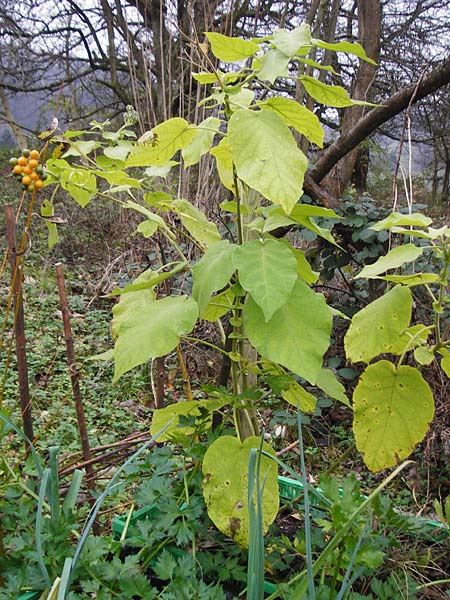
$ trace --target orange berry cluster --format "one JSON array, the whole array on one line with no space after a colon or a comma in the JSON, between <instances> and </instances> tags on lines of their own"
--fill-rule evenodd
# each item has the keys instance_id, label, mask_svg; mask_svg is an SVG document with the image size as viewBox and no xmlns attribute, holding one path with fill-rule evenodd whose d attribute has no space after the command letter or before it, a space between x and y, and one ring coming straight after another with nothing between
<instances>
[{"instance_id":1,"label":"orange berry cluster","mask_svg":"<svg viewBox=\"0 0 450 600\"><path fill-rule=\"evenodd\" d=\"M44 186L44 182L47 177L43 167L39 163L40 152L34 149L32 150L24 149L20 157L18 158L11 158L10 163L13 175L20 181L24 189L30 192L34 190L41 190Z\"/></svg>"}]
</instances>

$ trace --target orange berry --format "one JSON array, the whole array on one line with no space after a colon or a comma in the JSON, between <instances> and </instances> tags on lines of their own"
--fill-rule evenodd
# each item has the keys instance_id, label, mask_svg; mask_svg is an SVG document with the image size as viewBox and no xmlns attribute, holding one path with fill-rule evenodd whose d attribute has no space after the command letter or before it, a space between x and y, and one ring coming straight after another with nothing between
<instances>
[{"instance_id":1,"label":"orange berry","mask_svg":"<svg viewBox=\"0 0 450 600\"><path fill-rule=\"evenodd\" d=\"M13 171L14 174L21 174L23 169L23 167L17 164L17 165L14 166Z\"/></svg>"},{"instance_id":2,"label":"orange berry","mask_svg":"<svg viewBox=\"0 0 450 600\"><path fill-rule=\"evenodd\" d=\"M42 189L44 185L44 183L41 179L37 179L34 184L35 188L38 189Z\"/></svg>"},{"instance_id":3,"label":"orange berry","mask_svg":"<svg viewBox=\"0 0 450 600\"><path fill-rule=\"evenodd\" d=\"M28 163L28 159L26 157L22 156L18 159L18 164L22 166L26 166Z\"/></svg>"},{"instance_id":4,"label":"orange berry","mask_svg":"<svg viewBox=\"0 0 450 600\"><path fill-rule=\"evenodd\" d=\"M23 171L22 172L26 175L30 175L32 172L32 170L28 164L27 166L23 167Z\"/></svg>"},{"instance_id":5,"label":"orange berry","mask_svg":"<svg viewBox=\"0 0 450 600\"><path fill-rule=\"evenodd\" d=\"M31 179L29 175L25 175L22 179L22 184L26 186L27 186L31 183Z\"/></svg>"},{"instance_id":6,"label":"orange berry","mask_svg":"<svg viewBox=\"0 0 450 600\"><path fill-rule=\"evenodd\" d=\"M30 158L33 159L39 159L40 154L39 151L34 149L30 151Z\"/></svg>"},{"instance_id":7,"label":"orange berry","mask_svg":"<svg viewBox=\"0 0 450 600\"><path fill-rule=\"evenodd\" d=\"M37 181L35 180L39 179L39 174L34 171L32 171L30 175L29 173L30 179L33 181Z\"/></svg>"},{"instance_id":8,"label":"orange berry","mask_svg":"<svg viewBox=\"0 0 450 600\"><path fill-rule=\"evenodd\" d=\"M39 161L35 159L30 159L28 162L28 166L33 169L37 167L39 163Z\"/></svg>"}]
</instances>

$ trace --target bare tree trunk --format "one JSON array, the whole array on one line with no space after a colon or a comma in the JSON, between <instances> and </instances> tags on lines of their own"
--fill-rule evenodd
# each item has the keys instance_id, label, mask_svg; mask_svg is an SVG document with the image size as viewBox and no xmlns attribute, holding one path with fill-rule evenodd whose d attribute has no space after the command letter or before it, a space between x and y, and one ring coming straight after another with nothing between
<instances>
[{"instance_id":1,"label":"bare tree trunk","mask_svg":"<svg viewBox=\"0 0 450 600\"><path fill-rule=\"evenodd\" d=\"M442 202L449 206L450 206L450 200L449 196L450 186L450 150L448 146L444 144L443 148L444 148L445 165L445 169L443 178L442 195Z\"/></svg>"},{"instance_id":2,"label":"bare tree trunk","mask_svg":"<svg viewBox=\"0 0 450 600\"><path fill-rule=\"evenodd\" d=\"M0 83L0 106L4 115L4 118L10 127L16 140L16 142L19 148L25 148L27 144L25 135L23 134L21 129L15 120L11 111L10 107L9 102L4 89Z\"/></svg>"},{"instance_id":3,"label":"bare tree trunk","mask_svg":"<svg viewBox=\"0 0 450 600\"><path fill-rule=\"evenodd\" d=\"M379 0L358 0L357 6L358 14L359 39L368 56L374 60L378 60L380 49L381 27L381 4ZM355 148L344 157L330 172L323 183L333 196L339 198L351 181L353 173L359 154L359 149ZM362 60L357 75L352 95L355 100L368 100L370 89L375 77L377 67ZM345 110L341 130L343 136L355 126L367 110L366 107L356 105Z\"/></svg>"}]
</instances>

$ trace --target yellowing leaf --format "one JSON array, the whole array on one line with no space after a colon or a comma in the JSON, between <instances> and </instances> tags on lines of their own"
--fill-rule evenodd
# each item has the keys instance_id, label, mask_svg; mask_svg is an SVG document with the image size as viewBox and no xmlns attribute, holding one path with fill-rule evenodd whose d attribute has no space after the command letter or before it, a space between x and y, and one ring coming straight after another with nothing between
<instances>
[{"instance_id":1,"label":"yellowing leaf","mask_svg":"<svg viewBox=\"0 0 450 600\"><path fill-rule=\"evenodd\" d=\"M316 39L312 40L313 45L321 48L338 52L339 51L354 55L360 58L365 61L374 65L377 63L368 57L363 47L358 43L353 43L344 41L342 42L331 43Z\"/></svg>"},{"instance_id":2,"label":"yellowing leaf","mask_svg":"<svg viewBox=\"0 0 450 600\"><path fill-rule=\"evenodd\" d=\"M209 516L219 530L236 541L239 545L247 547L249 540L248 481L249 458L251 449L260 448L261 444L259 437L248 437L242 444L237 438L230 436L221 436L210 445L203 459L202 471L204 476L203 485L203 492ZM266 456L262 456L260 470L260 484L263 488L262 501L262 510L263 528L265 532L277 515L279 507L279 497L276 462ZM274 450L265 441L262 446L263 450L275 456Z\"/></svg>"},{"instance_id":3,"label":"yellowing leaf","mask_svg":"<svg viewBox=\"0 0 450 600\"><path fill-rule=\"evenodd\" d=\"M281 29L276 30L273 35L273 38L276 48L291 58L292 58L298 53L300 49L310 46L312 42L311 39L311 31L309 25L303 24L291 30Z\"/></svg>"},{"instance_id":4,"label":"yellowing leaf","mask_svg":"<svg viewBox=\"0 0 450 600\"><path fill-rule=\"evenodd\" d=\"M198 163L200 159L211 147L215 135L218 131L220 126L220 120L214 117L209 117L198 125L198 129L190 144L183 148L182 153L185 167Z\"/></svg>"},{"instance_id":5,"label":"yellowing leaf","mask_svg":"<svg viewBox=\"0 0 450 600\"><path fill-rule=\"evenodd\" d=\"M196 241L198 241L204 248L209 247L222 239L214 222L208 220L203 212L194 206L188 201L184 199L177 199L172 203L172 208L176 211L184 226Z\"/></svg>"},{"instance_id":6,"label":"yellowing leaf","mask_svg":"<svg viewBox=\"0 0 450 600\"><path fill-rule=\"evenodd\" d=\"M362 309L353 316L352 321L344 339L344 344L347 357L354 362L362 361L366 363L379 354L392 352L398 343L399 338L408 326L411 318L412 300L409 288L401 286L396 286L384 295Z\"/></svg>"},{"instance_id":7,"label":"yellowing leaf","mask_svg":"<svg viewBox=\"0 0 450 600\"><path fill-rule=\"evenodd\" d=\"M218 145L210 150L210 154L216 158L216 164L220 180L225 187L234 193L235 192L233 174L233 161L228 140L227 138L223 138Z\"/></svg>"},{"instance_id":8,"label":"yellowing leaf","mask_svg":"<svg viewBox=\"0 0 450 600\"><path fill-rule=\"evenodd\" d=\"M259 45L253 41L234 37L229 37L218 33L209 32L205 33L210 43L212 52L219 60L226 62L234 62L242 60L254 55L259 49Z\"/></svg>"},{"instance_id":9,"label":"yellowing leaf","mask_svg":"<svg viewBox=\"0 0 450 600\"><path fill-rule=\"evenodd\" d=\"M314 395L308 392L294 380L293 380L291 385L281 392L283 399L291 405L304 412L314 412L316 404L316 399Z\"/></svg>"},{"instance_id":10,"label":"yellowing leaf","mask_svg":"<svg viewBox=\"0 0 450 600\"><path fill-rule=\"evenodd\" d=\"M409 226L426 227L432 223L432 219L420 213L404 214L394 212L384 219L374 224L370 228L376 231L379 231L393 227L404 227Z\"/></svg>"},{"instance_id":11,"label":"yellowing leaf","mask_svg":"<svg viewBox=\"0 0 450 600\"><path fill-rule=\"evenodd\" d=\"M433 418L434 412L433 395L428 385L417 370L409 366L402 365L398 369L390 362L383 360L367 367L362 375L353 395L354 421L353 426L357 448L362 452L365 463L371 471L376 471L393 466L408 456L414 449L415 445L423 439Z\"/></svg>"},{"instance_id":12,"label":"yellowing leaf","mask_svg":"<svg viewBox=\"0 0 450 600\"><path fill-rule=\"evenodd\" d=\"M197 129L194 125L190 125L185 119L179 117L175 117L164 122L158 125L152 130L148 140L140 144L135 145L132 151L125 162L126 167L139 166L162 166L167 164L172 158L177 151L185 147L190 143L197 133Z\"/></svg>"}]
</instances>

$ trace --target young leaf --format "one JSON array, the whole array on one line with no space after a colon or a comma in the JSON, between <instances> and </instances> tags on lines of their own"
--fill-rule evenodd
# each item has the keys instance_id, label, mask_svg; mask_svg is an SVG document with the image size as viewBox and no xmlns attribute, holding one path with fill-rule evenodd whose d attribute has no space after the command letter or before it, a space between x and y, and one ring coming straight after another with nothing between
<instances>
[{"instance_id":1,"label":"young leaf","mask_svg":"<svg viewBox=\"0 0 450 600\"><path fill-rule=\"evenodd\" d=\"M239 177L250 187L261 193L264 197L283 208L284 212L289 215L302 193L304 174L307 168L307 160L303 153L299 150L290 130L281 117L270 111L239 110L233 114L230 120L228 132L231 154Z\"/></svg>"},{"instance_id":2,"label":"young leaf","mask_svg":"<svg viewBox=\"0 0 450 600\"><path fill-rule=\"evenodd\" d=\"M267 240L250 240L236 248L232 258L233 262L239 273L239 281L243 288L250 293L253 299L262 310L266 323L277 310L283 306L289 297L297 278L297 265L296 260L289 247L279 241L269 239Z\"/></svg>"},{"instance_id":3,"label":"young leaf","mask_svg":"<svg viewBox=\"0 0 450 600\"><path fill-rule=\"evenodd\" d=\"M183 148L182 153L185 167L198 163L201 157L208 152L213 142L215 134L219 131L221 121L217 118L213 117L209 117L198 125L198 129L195 136L190 143L190 144Z\"/></svg>"},{"instance_id":4,"label":"young leaf","mask_svg":"<svg viewBox=\"0 0 450 600\"><path fill-rule=\"evenodd\" d=\"M412 262L422 255L424 249L413 244L409 243L401 246L396 247L391 250L384 256L382 256L374 263L365 266L359 274L355 276L355 279L362 278L366 278L370 279L375 277L388 270L397 268L402 266L406 263Z\"/></svg>"},{"instance_id":5,"label":"young leaf","mask_svg":"<svg viewBox=\"0 0 450 600\"><path fill-rule=\"evenodd\" d=\"M357 43L345 42L347 41L333 43L325 42L321 40L317 39L313 39L312 42L313 45L321 48L334 51L339 52L339 51L354 55L361 59L374 65L376 65L376 62L369 58L361 44Z\"/></svg>"},{"instance_id":6,"label":"young leaf","mask_svg":"<svg viewBox=\"0 0 450 600\"><path fill-rule=\"evenodd\" d=\"M296 408L301 410L304 412L314 412L316 405L316 399L314 395L308 392L293 379L292 382L288 387L281 391L281 394L284 400Z\"/></svg>"},{"instance_id":7,"label":"young leaf","mask_svg":"<svg viewBox=\"0 0 450 600\"><path fill-rule=\"evenodd\" d=\"M288 126L292 127L298 132L306 137L311 142L322 148L323 146L324 131L317 116L311 111L294 100L288 98L278 97L273 97L259 104L260 108L271 110L277 113L285 122Z\"/></svg>"},{"instance_id":8,"label":"young leaf","mask_svg":"<svg viewBox=\"0 0 450 600\"><path fill-rule=\"evenodd\" d=\"M162 166L167 164L172 158L176 152L190 144L197 132L197 128L193 125L189 124L184 118L176 117L168 120L156 126L151 132L148 140L134 146L132 151L125 162L126 167L141 166Z\"/></svg>"},{"instance_id":9,"label":"young leaf","mask_svg":"<svg viewBox=\"0 0 450 600\"><path fill-rule=\"evenodd\" d=\"M210 43L212 52L216 58L225 62L234 62L242 60L254 55L259 50L259 46L256 42L235 37L230 37L217 33L207 32L205 35Z\"/></svg>"},{"instance_id":10,"label":"young leaf","mask_svg":"<svg viewBox=\"0 0 450 600\"><path fill-rule=\"evenodd\" d=\"M160 409L154 411L150 428L150 434L154 436L172 421L168 428L158 438L158 442L168 441L172 438L174 434L180 433L187 436L192 435L195 431L195 427L188 425L179 426L180 417L190 416L203 418L203 411L208 411L209 415L207 420L207 424L211 425L213 412L218 410L228 403L228 398L223 397L219 399L201 400L202 401L193 400L189 400L172 404L164 408Z\"/></svg>"},{"instance_id":11,"label":"young leaf","mask_svg":"<svg viewBox=\"0 0 450 600\"><path fill-rule=\"evenodd\" d=\"M420 213L404 214L394 212L384 219L374 224L370 228L376 231L380 231L385 229L389 229L394 226L399 227L413 226L422 227L426 227L432 223L432 219Z\"/></svg>"},{"instance_id":12,"label":"young leaf","mask_svg":"<svg viewBox=\"0 0 450 600\"><path fill-rule=\"evenodd\" d=\"M231 290L232 289L228 289L223 292L211 298L208 304L203 311L202 318L206 320L211 322L215 322L227 313L232 309L235 296Z\"/></svg>"},{"instance_id":13,"label":"young leaf","mask_svg":"<svg viewBox=\"0 0 450 600\"><path fill-rule=\"evenodd\" d=\"M344 339L344 344L347 357L353 362L362 361L366 363L379 354L392 352L395 344L398 344L399 337L408 326L411 318L412 304L412 298L409 288L401 286L396 286L388 292L362 309L353 316L352 321Z\"/></svg>"},{"instance_id":14,"label":"young leaf","mask_svg":"<svg viewBox=\"0 0 450 600\"><path fill-rule=\"evenodd\" d=\"M274 43L277 49L285 54L289 57L292 58L303 48L311 46L312 41L311 38L311 31L309 25L303 24L291 30L281 29L276 30L273 35Z\"/></svg>"},{"instance_id":15,"label":"young leaf","mask_svg":"<svg viewBox=\"0 0 450 600\"><path fill-rule=\"evenodd\" d=\"M351 405L346 395L344 386L340 383L331 369L323 368L319 373L316 382L316 386L326 393L328 396L341 402L351 409Z\"/></svg>"},{"instance_id":16,"label":"young leaf","mask_svg":"<svg viewBox=\"0 0 450 600\"><path fill-rule=\"evenodd\" d=\"M203 247L211 246L222 239L216 225L212 221L208 221L204 213L194 206L188 201L184 199L177 199L172 203L172 208L176 211L184 226L195 240Z\"/></svg>"},{"instance_id":17,"label":"young leaf","mask_svg":"<svg viewBox=\"0 0 450 600\"><path fill-rule=\"evenodd\" d=\"M228 435L219 437L209 447L204 457L202 469L204 475L203 490L205 501L207 506L208 514L220 531L232 538L240 545L246 547L249 540L248 483L248 472L249 456L251 448L260 448L261 442L259 437L249 437L242 443L236 438ZM279 505L279 498L276 462L265 456L261 456L260 477L260 484L264 489L262 497L263 527L265 532L278 513ZM265 442L261 445L265 452L275 455L274 450Z\"/></svg>"},{"instance_id":18,"label":"young leaf","mask_svg":"<svg viewBox=\"0 0 450 600\"><path fill-rule=\"evenodd\" d=\"M321 82L316 78L304 75L299 77L307 93L316 101L327 106L339 108L351 106L355 103L353 101L349 96L345 89L340 86L328 85Z\"/></svg>"},{"instance_id":19,"label":"young leaf","mask_svg":"<svg viewBox=\"0 0 450 600\"><path fill-rule=\"evenodd\" d=\"M235 269L232 259L233 254L236 250L236 246L228 242L228 240L221 240L216 243L207 250L199 261L192 267L193 283L192 294L199 306L199 313L202 318L205 310L211 298L212 293L225 287L229 281Z\"/></svg>"},{"instance_id":20,"label":"young leaf","mask_svg":"<svg viewBox=\"0 0 450 600\"><path fill-rule=\"evenodd\" d=\"M328 308L323 295L314 293L302 280L298 279L286 303L274 314L266 324L262 310L251 297L247 299L244 309L244 327L250 341L263 357L284 366L314 385L322 367L322 358L328 347L332 323L332 315Z\"/></svg>"},{"instance_id":21,"label":"young leaf","mask_svg":"<svg viewBox=\"0 0 450 600\"><path fill-rule=\"evenodd\" d=\"M219 144L210 150L210 154L215 157L219 177L222 183L226 188L235 193L233 174L233 161L228 140L227 138L223 138L219 143Z\"/></svg>"},{"instance_id":22,"label":"young leaf","mask_svg":"<svg viewBox=\"0 0 450 600\"><path fill-rule=\"evenodd\" d=\"M198 315L198 307L195 301L187 296L167 297L160 300L154 300L154 294L151 290L146 289L121 295L119 303L113 308L113 314L112 329L115 340L114 353L115 366L114 381L128 371L152 358L165 355L173 350L179 342L181 335L190 332L194 326ZM136 281L140 281L141 275Z\"/></svg>"},{"instance_id":23,"label":"young leaf","mask_svg":"<svg viewBox=\"0 0 450 600\"><path fill-rule=\"evenodd\" d=\"M394 465L408 456L425 435L434 414L433 395L428 385L417 370L409 366L402 365L397 369L390 361L382 360L367 367L360 379L353 396L354 420L353 426L357 448L362 452L365 464L374 472Z\"/></svg>"},{"instance_id":24,"label":"young leaf","mask_svg":"<svg viewBox=\"0 0 450 600\"><path fill-rule=\"evenodd\" d=\"M288 71L289 57L285 54L276 49L272 49L267 52L261 60L261 64L256 75L260 81L267 81L272 85L278 77L288 77Z\"/></svg>"}]
</instances>

